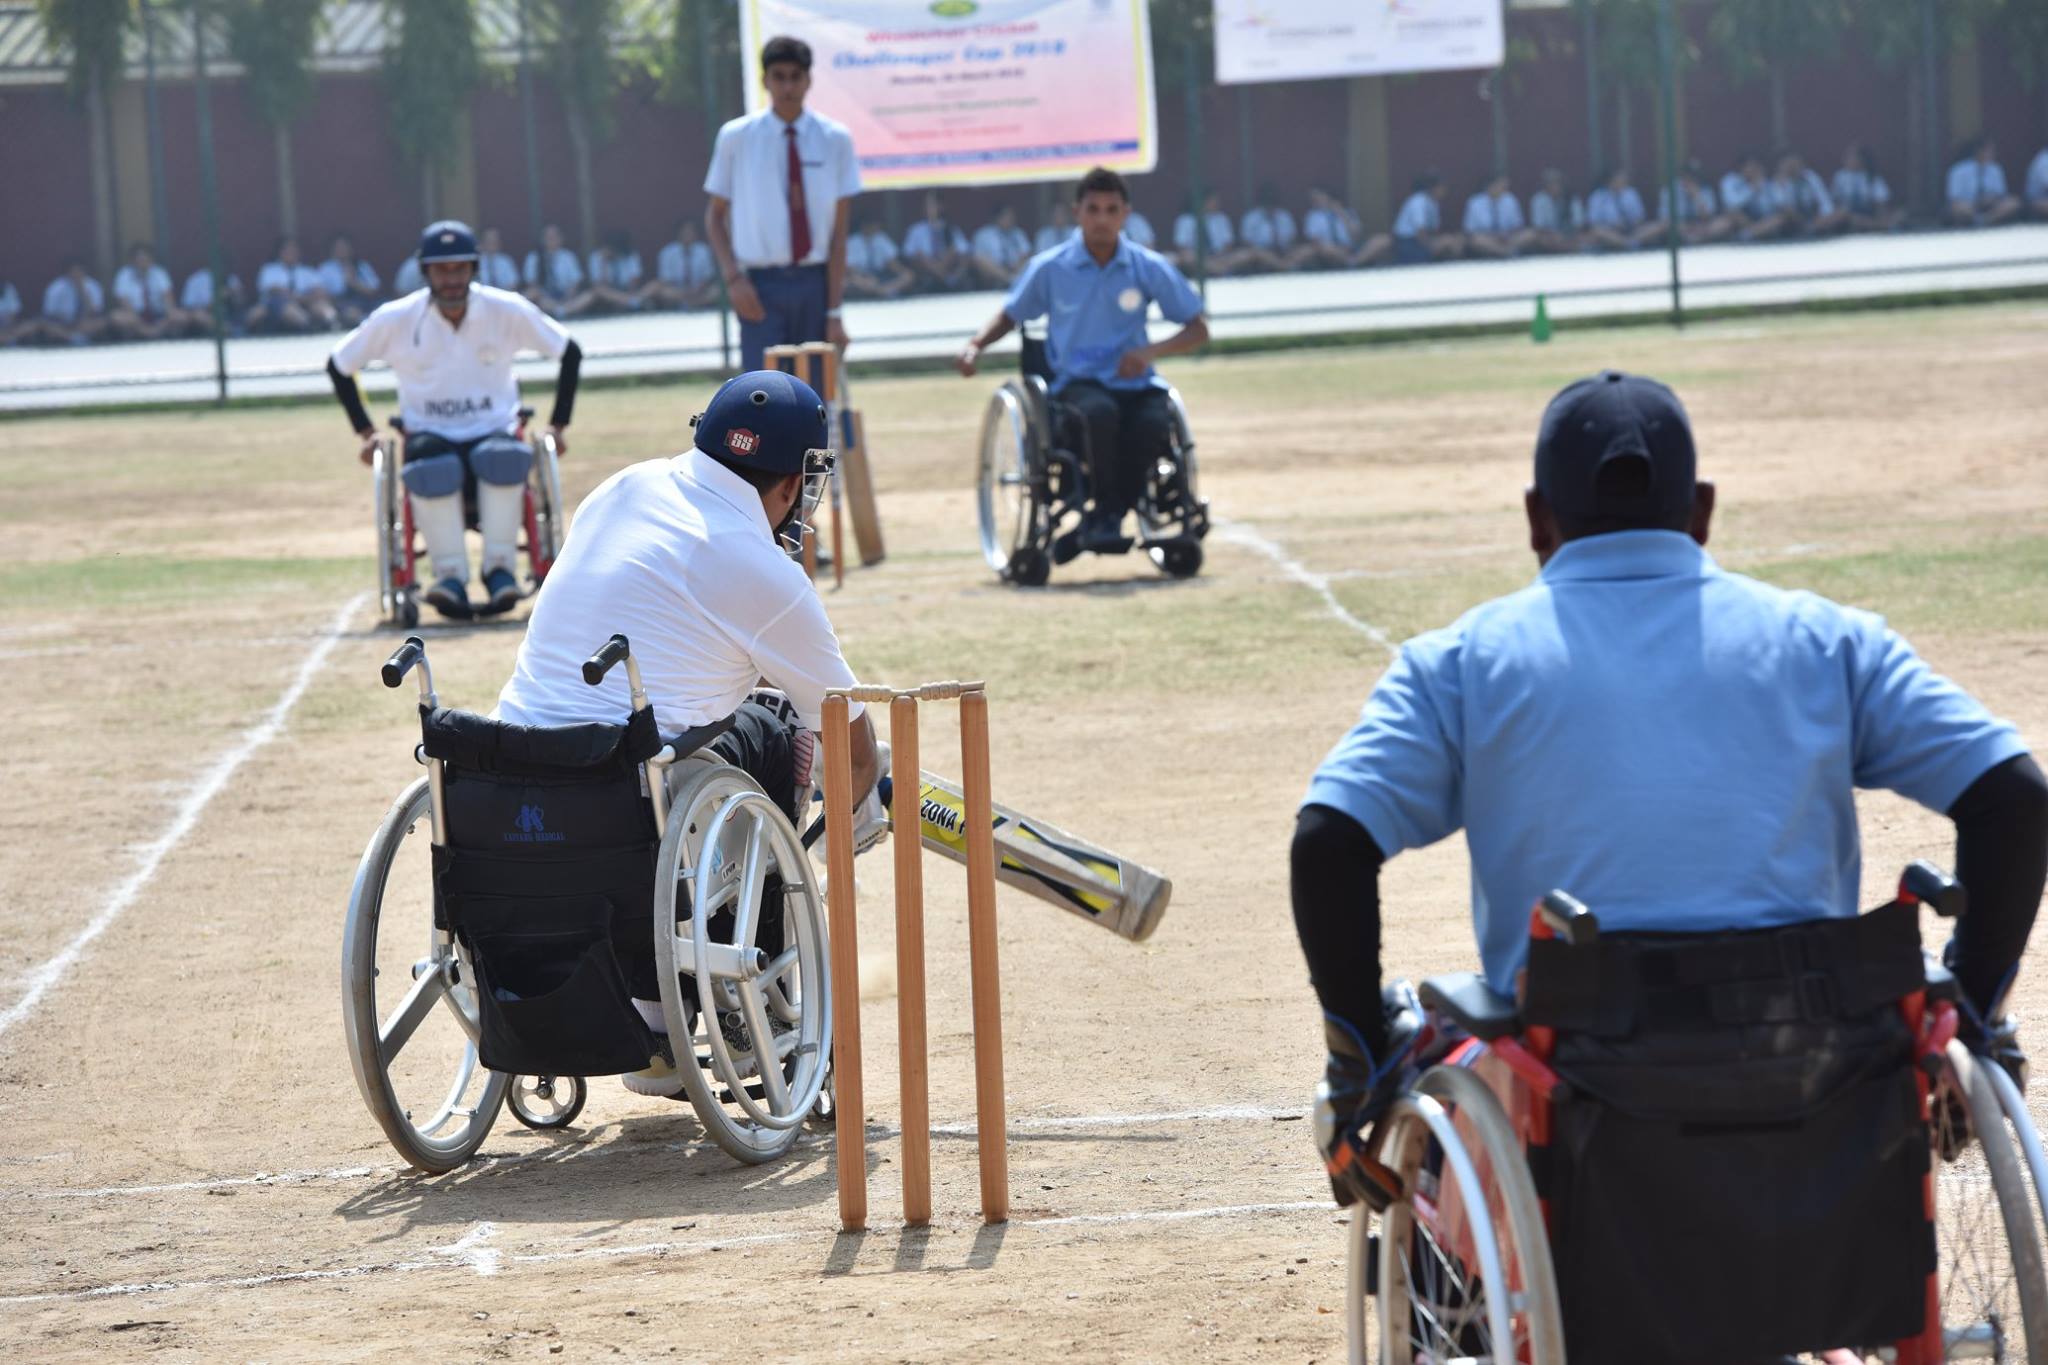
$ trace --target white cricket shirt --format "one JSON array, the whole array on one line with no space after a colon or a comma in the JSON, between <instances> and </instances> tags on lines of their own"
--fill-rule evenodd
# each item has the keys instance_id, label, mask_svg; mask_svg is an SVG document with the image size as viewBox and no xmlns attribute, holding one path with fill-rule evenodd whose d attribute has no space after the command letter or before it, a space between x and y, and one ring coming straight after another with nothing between
<instances>
[{"instance_id":1,"label":"white cricket shirt","mask_svg":"<svg viewBox=\"0 0 2048 1365\"><path fill-rule=\"evenodd\" d=\"M517 351L528 350L556 359L571 341L567 332L523 296L482 285L472 285L467 310L459 328L450 325L425 289L381 305L335 347L331 360L342 373L353 375L373 360L384 360L397 377L402 416L409 431L434 433L453 441L466 441L515 428L520 395L511 364Z\"/></svg>"},{"instance_id":2,"label":"white cricket shirt","mask_svg":"<svg viewBox=\"0 0 2048 1365\"><path fill-rule=\"evenodd\" d=\"M707 193L728 200L732 206L730 226L734 256L741 268L754 269L826 262L839 200L853 198L861 189L857 157L849 130L835 121L806 109L794 123L812 244L802 262L792 261L789 215L786 128L790 128L768 108L759 113L726 122L718 134L704 187Z\"/></svg>"},{"instance_id":3,"label":"white cricket shirt","mask_svg":"<svg viewBox=\"0 0 2048 1365\"><path fill-rule=\"evenodd\" d=\"M512 723L549 726L625 720L631 693L621 665L596 688L583 683L580 667L614 632L627 635L662 734L669 735L731 715L763 678L788 695L804 728L819 730L825 690L855 684L820 599L801 567L778 548L758 493L735 474L693 449L674 457L633 464L602 483L577 509L567 541L536 599L511 678L501 693L496 715Z\"/></svg>"}]
</instances>

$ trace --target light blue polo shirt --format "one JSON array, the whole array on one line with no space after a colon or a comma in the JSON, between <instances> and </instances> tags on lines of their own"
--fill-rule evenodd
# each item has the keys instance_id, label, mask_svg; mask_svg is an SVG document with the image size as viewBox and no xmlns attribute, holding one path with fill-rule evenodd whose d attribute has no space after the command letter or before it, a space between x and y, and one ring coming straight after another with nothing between
<instances>
[{"instance_id":1,"label":"light blue polo shirt","mask_svg":"<svg viewBox=\"0 0 2048 1365\"><path fill-rule=\"evenodd\" d=\"M1552 888L1571 892L1612 929L1691 931L1757 927L1860 912L1860 855L1853 788L1886 788L1944 812L1980 774L2026 749L2015 730L1926 664L1877 616L1724 571L1686 534L1641 530L1588 537L1562 545L1531 586L1473 609L1450 627L1410 639L1312 780L1304 802L1330 806L1358 820L1388 857L1466 830L1472 865L1472 915L1487 979L1507 992L1525 958L1530 908Z\"/></svg>"},{"instance_id":2,"label":"light blue polo shirt","mask_svg":"<svg viewBox=\"0 0 2048 1365\"><path fill-rule=\"evenodd\" d=\"M1106 266L1097 264L1078 231L1060 246L1032 257L1005 300L1004 313L1018 325L1048 316L1047 357L1055 376L1051 388L1055 394L1077 379L1088 379L1114 389L1132 390L1165 385L1154 369L1133 380L1118 377L1117 366L1122 354L1148 344L1146 321L1150 306L1156 302L1164 319L1182 325L1202 314L1202 300L1180 271L1161 254L1120 237L1116 252Z\"/></svg>"}]
</instances>

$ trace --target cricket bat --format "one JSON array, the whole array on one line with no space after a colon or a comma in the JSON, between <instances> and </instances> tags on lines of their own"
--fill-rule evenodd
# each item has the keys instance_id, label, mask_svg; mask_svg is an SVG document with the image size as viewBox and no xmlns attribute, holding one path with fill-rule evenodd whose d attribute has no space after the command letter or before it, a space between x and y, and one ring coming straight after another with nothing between
<instances>
[{"instance_id":1,"label":"cricket bat","mask_svg":"<svg viewBox=\"0 0 2048 1365\"><path fill-rule=\"evenodd\" d=\"M1170 900L1171 882L1162 874L1093 845L1064 830L994 804L997 879L1077 915L1130 941L1143 942L1154 932ZM920 774L920 837L924 846L964 865L966 858L964 794L959 786L927 771Z\"/></svg>"}]
</instances>

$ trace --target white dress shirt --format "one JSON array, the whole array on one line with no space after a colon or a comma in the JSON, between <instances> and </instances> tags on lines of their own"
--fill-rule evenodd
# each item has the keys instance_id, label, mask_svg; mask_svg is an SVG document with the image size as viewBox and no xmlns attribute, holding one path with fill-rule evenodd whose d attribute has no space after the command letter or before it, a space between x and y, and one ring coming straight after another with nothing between
<instances>
[{"instance_id":1,"label":"white dress shirt","mask_svg":"<svg viewBox=\"0 0 2048 1365\"><path fill-rule=\"evenodd\" d=\"M513 672L498 701L497 716L512 723L548 726L623 721L631 707L624 669L614 669L597 688L584 684L580 666L612 633L627 635L661 733L669 736L731 715L763 678L787 694L804 729L820 729L825 691L855 684L818 594L799 565L778 547L758 493L737 475L694 448L672 458L637 462L605 480L577 509L569 537L533 607Z\"/></svg>"},{"instance_id":2,"label":"white dress shirt","mask_svg":"<svg viewBox=\"0 0 2048 1365\"><path fill-rule=\"evenodd\" d=\"M174 295L174 285L167 271L159 264L152 263L145 274L138 273L133 265L123 266L116 276L113 285L113 293L118 300L133 312L147 316L160 316L168 312Z\"/></svg>"},{"instance_id":3,"label":"white dress shirt","mask_svg":"<svg viewBox=\"0 0 2048 1365\"><path fill-rule=\"evenodd\" d=\"M460 328L451 326L426 289L381 305L335 347L331 360L342 373L352 375L379 358L389 365L398 380L401 413L409 431L435 433L457 443L516 428L520 393L513 372L514 355L524 349L559 358L569 343L569 334L522 295L474 284Z\"/></svg>"},{"instance_id":4,"label":"white dress shirt","mask_svg":"<svg viewBox=\"0 0 2048 1365\"><path fill-rule=\"evenodd\" d=\"M1014 269L1032 255L1030 240L1021 228L1015 227L1006 230L991 222L978 230L973 239L973 253L1004 269Z\"/></svg>"},{"instance_id":5,"label":"white dress shirt","mask_svg":"<svg viewBox=\"0 0 2048 1365\"><path fill-rule=\"evenodd\" d=\"M686 245L679 241L672 241L662 247L657 256L657 273L660 280L673 287L693 290L713 282L717 275L715 259L707 242L699 240Z\"/></svg>"},{"instance_id":6,"label":"white dress shirt","mask_svg":"<svg viewBox=\"0 0 2048 1365\"><path fill-rule=\"evenodd\" d=\"M703 190L731 202L730 229L735 260L744 269L784 267L794 264L820 264L826 261L839 201L857 196L861 187L858 163L851 135L842 124L806 109L791 126L768 110L730 121L719 130ZM795 127L811 244L802 262L792 261L786 129Z\"/></svg>"}]
</instances>

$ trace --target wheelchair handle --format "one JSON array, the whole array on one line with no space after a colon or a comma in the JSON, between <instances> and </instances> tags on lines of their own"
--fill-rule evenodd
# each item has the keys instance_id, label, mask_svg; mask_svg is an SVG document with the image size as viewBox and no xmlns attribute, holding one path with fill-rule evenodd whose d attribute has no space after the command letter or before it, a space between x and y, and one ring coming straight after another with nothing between
<instances>
[{"instance_id":1,"label":"wheelchair handle","mask_svg":"<svg viewBox=\"0 0 2048 1365\"><path fill-rule=\"evenodd\" d=\"M1589 944L1597 938L1599 927L1597 918L1583 903L1562 890L1554 890L1543 897L1537 908L1537 914L1558 938L1575 947Z\"/></svg>"},{"instance_id":2,"label":"wheelchair handle","mask_svg":"<svg viewBox=\"0 0 2048 1365\"><path fill-rule=\"evenodd\" d=\"M630 646L628 638L622 634L613 634L582 666L582 676L587 685L598 686L612 667L630 657Z\"/></svg>"},{"instance_id":3,"label":"wheelchair handle","mask_svg":"<svg viewBox=\"0 0 2048 1365\"><path fill-rule=\"evenodd\" d=\"M1925 904L1942 918L1955 918L1964 914L1968 906L1967 890L1952 874L1925 860L1915 860L1907 865L1901 875L1897 890L1897 899L1906 904Z\"/></svg>"},{"instance_id":4,"label":"wheelchair handle","mask_svg":"<svg viewBox=\"0 0 2048 1365\"><path fill-rule=\"evenodd\" d=\"M397 689L415 665L425 661L425 648L423 640L418 636L409 636L399 648L381 667L381 678L387 688Z\"/></svg>"}]
</instances>

